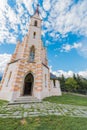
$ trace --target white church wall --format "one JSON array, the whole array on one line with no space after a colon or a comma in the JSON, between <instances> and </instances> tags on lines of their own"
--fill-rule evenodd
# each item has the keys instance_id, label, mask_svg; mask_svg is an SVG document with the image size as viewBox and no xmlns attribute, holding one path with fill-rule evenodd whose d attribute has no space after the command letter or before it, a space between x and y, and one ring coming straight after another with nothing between
<instances>
[{"instance_id":1,"label":"white church wall","mask_svg":"<svg viewBox=\"0 0 87 130\"><path fill-rule=\"evenodd\" d=\"M43 67L43 87L42 94L42 98L50 96L49 95L49 72L48 67L47 69L44 65Z\"/></svg>"},{"instance_id":2,"label":"white church wall","mask_svg":"<svg viewBox=\"0 0 87 130\"><path fill-rule=\"evenodd\" d=\"M55 87L53 81L54 80L50 80L50 96L58 96L62 95L60 86L60 82L57 80L55 80Z\"/></svg>"},{"instance_id":3,"label":"white church wall","mask_svg":"<svg viewBox=\"0 0 87 130\"><path fill-rule=\"evenodd\" d=\"M16 69L17 67L17 63L13 63L9 65L7 73L2 87L0 94L0 98L6 100L11 100L11 99L13 95L13 93L11 89L12 89L12 86L14 82ZM10 78L9 80L9 75L11 71L12 73Z\"/></svg>"},{"instance_id":4,"label":"white church wall","mask_svg":"<svg viewBox=\"0 0 87 130\"><path fill-rule=\"evenodd\" d=\"M17 63L13 63L9 65L6 77L2 88L2 89L6 88L5 89L7 88L10 89L13 82L13 80L15 77L15 71L17 67ZM9 75L11 71L12 73L10 79L9 78ZM9 80L9 82L8 82L8 78ZM8 87L7 85L8 84Z\"/></svg>"}]
</instances>

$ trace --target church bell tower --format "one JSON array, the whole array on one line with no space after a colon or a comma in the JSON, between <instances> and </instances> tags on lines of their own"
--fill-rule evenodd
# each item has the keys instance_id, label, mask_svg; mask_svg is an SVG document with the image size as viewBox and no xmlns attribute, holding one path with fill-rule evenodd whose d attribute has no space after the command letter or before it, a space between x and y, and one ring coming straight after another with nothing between
<instances>
[{"instance_id":1,"label":"church bell tower","mask_svg":"<svg viewBox=\"0 0 87 130\"><path fill-rule=\"evenodd\" d=\"M32 44L38 47L39 45L39 43L41 39L41 25L42 21L39 15L39 14L38 7L34 15L32 16L30 20L29 30L28 34L29 32L29 42L30 42L32 43L28 45L31 45Z\"/></svg>"}]
</instances>

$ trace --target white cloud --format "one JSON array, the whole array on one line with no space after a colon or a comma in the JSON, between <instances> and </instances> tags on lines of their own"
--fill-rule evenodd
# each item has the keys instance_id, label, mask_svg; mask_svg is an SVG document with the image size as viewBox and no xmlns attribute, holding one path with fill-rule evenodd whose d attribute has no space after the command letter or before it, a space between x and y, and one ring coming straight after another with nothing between
<instances>
[{"instance_id":1,"label":"white cloud","mask_svg":"<svg viewBox=\"0 0 87 130\"><path fill-rule=\"evenodd\" d=\"M11 55L9 54L4 53L6 54L0 54L0 75L2 75L6 66L6 65L9 61L11 57Z\"/></svg>"},{"instance_id":2,"label":"white cloud","mask_svg":"<svg viewBox=\"0 0 87 130\"><path fill-rule=\"evenodd\" d=\"M28 10L30 15L31 13L31 16L34 12L32 5L34 1L37 3L37 0L27 0L29 1L25 0L17 0L16 2L16 6L15 4L14 8L10 7L10 5L9 5L7 0L2 0L4 1L0 1L0 44L4 43L4 42L8 43L12 43L15 44L19 38L18 38L20 33L20 35L25 35L27 31L27 24L29 20L29 19ZM26 5L25 6L25 9L24 6L22 4ZM19 31L19 27L20 25L20 29Z\"/></svg>"},{"instance_id":3,"label":"white cloud","mask_svg":"<svg viewBox=\"0 0 87 130\"><path fill-rule=\"evenodd\" d=\"M79 0L77 4L73 3L75 2L71 0L44 0L42 4L44 6L40 8L41 15L44 19L47 15L47 11L50 11L49 14L48 20L45 23L45 20L43 26L47 27L46 28L45 33L50 31L53 32L49 35L56 37L56 32L60 32L58 33L62 34L62 37L66 36L68 32L71 32L82 35L87 36L87 5L87 0L82 0L84 1ZM4 43L5 40L8 43L16 43L16 42L18 38L19 34L25 35L27 32L27 24L29 20L29 18L28 11L31 16L34 12L33 5L34 5L35 9L38 2L38 0L16 0L16 4L13 9L8 5L7 0L4 0L0 1L0 43ZM25 5L25 9L23 5L23 3ZM19 28L18 28L20 25L20 31ZM13 30L13 32L10 31Z\"/></svg>"},{"instance_id":4,"label":"white cloud","mask_svg":"<svg viewBox=\"0 0 87 130\"><path fill-rule=\"evenodd\" d=\"M66 52L70 51L72 48L70 44L64 44L62 47L62 48L61 52L65 51Z\"/></svg>"},{"instance_id":5,"label":"white cloud","mask_svg":"<svg viewBox=\"0 0 87 130\"><path fill-rule=\"evenodd\" d=\"M85 39L80 41L80 42L72 44L74 45L68 44L63 44L61 50L60 48L60 52L69 52L73 49L76 49L79 55L85 57L83 58L87 58L87 38L83 38ZM55 49L56 52L58 49Z\"/></svg>"},{"instance_id":6,"label":"white cloud","mask_svg":"<svg viewBox=\"0 0 87 130\"><path fill-rule=\"evenodd\" d=\"M15 12L8 4L6 0L2 0L4 1L0 3L0 4L3 6L0 8L0 43L4 43L4 40L6 40L6 42L11 43L12 42L16 43L17 34L15 34L19 31L18 30L17 24L20 23L19 17L18 16ZM13 32L10 32L10 30L13 30ZM1 4L1 3L5 3L3 4Z\"/></svg>"},{"instance_id":7,"label":"white cloud","mask_svg":"<svg viewBox=\"0 0 87 130\"><path fill-rule=\"evenodd\" d=\"M20 7L22 3L23 3L29 12L31 14L35 13L34 12L32 5L32 3L35 1L33 0L18 0L15 2L20 4Z\"/></svg>"},{"instance_id":8,"label":"white cloud","mask_svg":"<svg viewBox=\"0 0 87 130\"><path fill-rule=\"evenodd\" d=\"M85 71L80 71L78 74L83 77L86 78L87 78L87 70Z\"/></svg>"},{"instance_id":9,"label":"white cloud","mask_svg":"<svg viewBox=\"0 0 87 130\"><path fill-rule=\"evenodd\" d=\"M45 43L46 46L50 45L51 44L52 44L50 41L46 40Z\"/></svg>"},{"instance_id":10,"label":"white cloud","mask_svg":"<svg viewBox=\"0 0 87 130\"><path fill-rule=\"evenodd\" d=\"M52 66L50 69L50 72L57 76L57 77L61 77L63 74L65 78L72 77L73 77L73 74L75 74L71 71L66 72L62 70L54 71L52 70Z\"/></svg>"},{"instance_id":11,"label":"white cloud","mask_svg":"<svg viewBox=\"0 0 87 130\"><path fill-rule=\"evenodd\" d=\"M87 0L79 0L77 4L75 3L73 2L75 1L69 0L53 0L50 2L52 6L48 20L50 25L48 29L48 31L51 30L56 30L54 31L61 33L59 34L65 35L70 32L74 33L78 35L82 35L87 36Z\"/></svg>"},{"instance_id":12,"label":"white cloud","mask_svg":"<svg viewBox=\"0 0 87 130\"><path fill-rule=\"evenodd\" d=\"M44 0L43 3L43 7L45 11L49 11L51 7L51 1L49 0Z\"/></svg>"},{"instance_id":13,"label":"white cloud","mask_svg":"<svg viewBox=\"0 0 87 130\"><path fill-rule=\"evenodd\" d=\"M67 44L63 44L61 51L62 52L68 52L72 50L73 49L80 49L82 47L82 43L74 43L73 45Z\"/></svg>"},{"instance_id":14,"label":"white cloud","mask_svg":"<svg viewBox=\"0 0 87 130\"><path fill-rule=\"evenodd\" d=\"M87 70L83 71L78 71L80 72L76 73L70 70L68 71L61 70L55 71L52 70L52 66L50 66L50 72L57 76L57 77L61 77L63 74L65 78L72 77L73 77L73 74L77 75L78 73L78 75L84 77L82 78L87 78Z\"/></svg>"},{"instance_id":15,"label":"white cloud","mask_svg":"<svg viewBox=\"0 0 87 130\"><path fill-rule=\"evenodd\" d=\"M87 38L85 38L85 39L81 41L82 46L81 47L77 49L78 53L85 58L87 58Z\"/></svg>"},{"instance_id":16,"label":"white cloud","mask_svg":"<svg viewBox=\"0 0 87 130\"><path fill-rule=\"evenodd\" d=\"M47 16L46 12L40 7L39 6L39 11L42 13L40 14L42 18L46 18Z\"/></svg>"}]
</instances>

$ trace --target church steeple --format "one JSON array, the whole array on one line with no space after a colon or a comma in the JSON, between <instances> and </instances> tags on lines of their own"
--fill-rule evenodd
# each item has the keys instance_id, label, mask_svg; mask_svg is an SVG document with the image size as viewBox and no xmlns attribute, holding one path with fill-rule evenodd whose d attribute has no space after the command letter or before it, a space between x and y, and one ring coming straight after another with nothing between
<instances>
[{"instance_id":1,"label":"church steeple","mask_svg":"<svg viewBox=\"0 0 87 130\"><path fill-rule=\"evenodd\" d=\"M33 16L30 18L34 17L32 18L36 18L42 21L41 17L40 17L39 4L37 4L37 6L35 10L35 12Z\"/></svg>"},{"instance_id":2,"label":"church steeple","mask_svg":"<svg viewBox=\"0 0 87 130\"><path fill-rule=\"evenodd\" d=\"M35 14L36 12L39 16L39 4L37 4L37 8Z\"/></svg>"},{"instance_id":3,"label":"church steeple","mask_svg":"<svg viewBox=\"0 0 87 130\"><path fill-rule=\"evenodd\" d=\"M37 45L38 47L39 43L40 39L41 41L41 25L42 21L39 14L39 5L37 5L37 8L34 14L31 18L30 20L29 31L29 40L32 42L30 43L36 46Z\"/></svg>"}]
</instances>

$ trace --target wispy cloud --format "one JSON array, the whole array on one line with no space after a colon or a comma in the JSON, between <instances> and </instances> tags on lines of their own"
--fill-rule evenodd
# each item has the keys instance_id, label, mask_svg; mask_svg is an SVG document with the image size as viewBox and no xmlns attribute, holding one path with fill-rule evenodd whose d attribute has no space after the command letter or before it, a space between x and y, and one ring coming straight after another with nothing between
<instances>
[{"instance_id":1,"label":"wispy cloud","mask_svg":"<svg viewBox=\"0 0 87 130\"><path fill-rule=\"evenodd\" d=\"M80 55L84 57L85 58L87 58L87 38L85 38L85 39L81 41L82 46L80 46L82 47L77 49L77 50L79 54Z\"/></svg>"},{"instance_id":2,"label":"wispy cloud","mask_svg":"<svg viewBox=\"0 0 87 130\"><path fill-rule=\"evenodd\" d=\"M43 30L44 33L49 32L49 35L55 38L56 37L55 33L60 33L62 37L66 36L67 34L67 33L71 32L76 34L79 35L87 36L87 0L79 0L76 4L74 1L70 0L45 0L42 2L42 6L40 8L40 12L42 17L45 18L47 17L47 20L43 22L43 26L46 27L45 31ZM0 43L5 43L3 42L10 43L16 43L16 42L20 35L24 36L27 32L27 25L29 20L29 16L33 14L34 12L34 7L35 9L38 1L39 0L16 0L14 7L12 8L10 4L9 5L7 0L3 0L1 1L0 2ZM46 13L49 12L49 15ZM58 37L59 39L59 34ZM50 33L51 31L51 35Z\"/></svg>"},{"instance_id":3,"label":"wispy cloud","mask_svg":"<svg viewBox=\"0 0 87 130\"><path fill-rule=\"evenodd\" d=\"M87 58L87 38L83 38L85 39L80 41L80 42L72 44L73 45L69 44L63 44L60 50L60 52L69 52L73 49L76 49L78 54L81 56L84 56L82 57ZM57 50L57 49L56 48L56 50Z\"/></svg>"},{"instance_id":4,"label":"wispy cloud","mask_svg":"<svg viewBox=\"0 0 87 130\"><path fill-rule=\"evenodd\" d=\"M65 78L72 77L73 77L73 74L77 75L78 73L78 75L84 77L82 78L87 78L87 70L81 71L80 71L77 73L74 72L70 70L68 71L61 70L55 71L52 70L52 66L50 66L50 69L51 73L52 73L58 77L61 77L63 74Z\"/></svg>"},{"instance_id":5,"label":"wispy cloud","mask_svg":"<svg viewBox=\"0 0 87 130\"><path fill-rule=\"evenodd\" d=\"M80 49L82 47L82 43L74 43L73 45L69 44L63 44L61 51L62 52L68 52L72 50L73 49Z\"/></svg>"},{"instance_id":6,"label":"wispy cloud","mask_svg":"<svg viewBox=\"0 0 87 130\"><path fill-rule=\"evenodd\" d=\"M77 4L74 1L70 0L52 0L51 3L51 7L52 7L50 11L50 16L49 14L48 21L46 21L50 23L48 25L47 31L51 31L52 30L60 33L61 34L63 35L61 36L65 35L70 32L74 33L78 35L82 35L87 36L87 0L79 0Z\"/></svg>"},{"instance_id":7,"label":"wispy cloud","mask_svg":"<svg viewBox=\"0 0 87 130\"><path fill-rule=\"evenodd\" d=\"M6 66L6 65L9 61L11 57L11 55L9 54L4 53L6 54L0 54L0 75L2 75Z\"/></svg>"},{"instance_id":8,"label":"wispy cloud","mask_svg":"<svg viewBox=\"0 0 87 130\"><path fill-rule=\"evenodd\" d=\"M30 15L32 15L34 12L33 5L32 7L33 2L36 2L37 4L37 0L27 0L29 1L25 0L17 0L15 5L13 6L15 7L11 7L11 6L8 2L7 0L2 0L4 1L0 1L0 6L1 4L0 11L0 43L11 43L15 44L16 42L19 38L21 36L25 35L27 31L27 27L29 22L28 23Z\"/></svg>"},{"instance_id":9,"label":"wispy cloud","mask_svg":"<svg viewBox=\"0 0 87 130\"><path fill-rule=\"evenodd\" d=\"M49 11L51 7L51 0L44 0L43 3L43 7L45 11Z\"/></svg>"}]
</instances>

